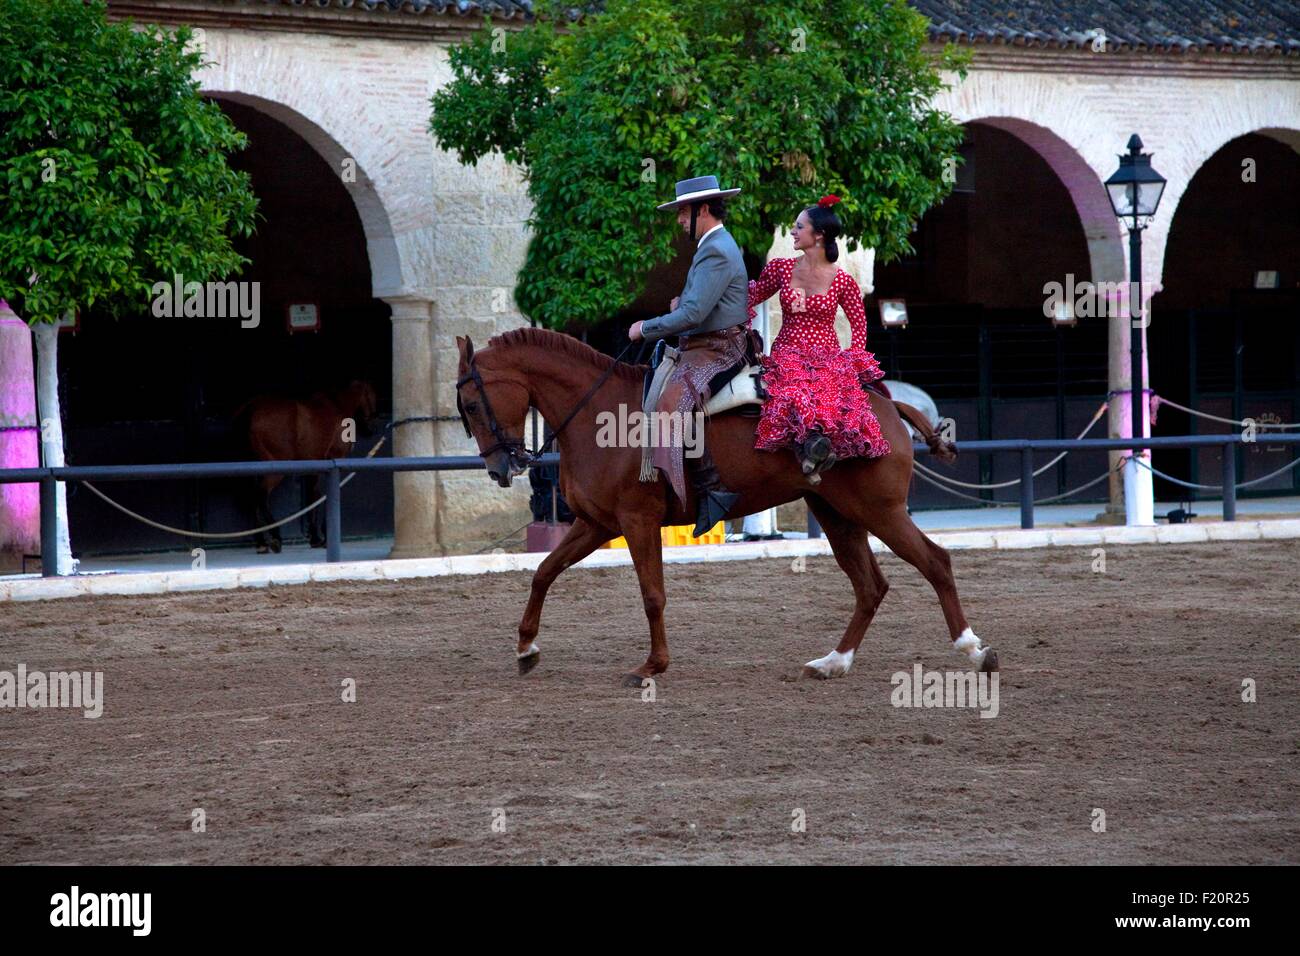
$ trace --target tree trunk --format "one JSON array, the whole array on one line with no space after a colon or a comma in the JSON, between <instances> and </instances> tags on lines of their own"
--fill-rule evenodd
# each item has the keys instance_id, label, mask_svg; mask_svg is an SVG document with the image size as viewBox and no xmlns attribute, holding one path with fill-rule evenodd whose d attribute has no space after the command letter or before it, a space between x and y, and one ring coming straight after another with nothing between
<instances>
[{"instance_id":1,"label":"tree trunk","mask_svg":"<svg viewBox=\"0 0 1300 956\"><path fill-rule=\"evenodd\" d=\"M64 449L58 393L57 349L59 330L57 326L49 323L37 323L33 329L37 350L36 384L40 423L42 462L45 467L62 467L64 463ZM61 482L57 484L56 512L57 520L57 550L53 557L59 576L75 573L75 564L71 555L65 484ZM43 563L50 560L52 556L42 555Z\"/></svg>"}]
</instances>

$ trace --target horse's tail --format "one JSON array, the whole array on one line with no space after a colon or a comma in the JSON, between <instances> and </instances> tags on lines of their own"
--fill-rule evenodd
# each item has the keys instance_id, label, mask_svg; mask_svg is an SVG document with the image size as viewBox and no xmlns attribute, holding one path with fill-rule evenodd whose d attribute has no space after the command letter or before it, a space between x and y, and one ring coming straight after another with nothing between
<instances>
[{"instance_id":1,"label":"horse's tail","mask_svg":"<svg viewBox=\"0 0 1300 956\"><path fill-rule=\"evenodd\" d=\"M948 464L956 460L957 450L954 444L942 438L933 427L926 416L917 408L897 400L892 400L901 417L919 433L930 449L935 458Z\"/></svg>"}]
</instances>

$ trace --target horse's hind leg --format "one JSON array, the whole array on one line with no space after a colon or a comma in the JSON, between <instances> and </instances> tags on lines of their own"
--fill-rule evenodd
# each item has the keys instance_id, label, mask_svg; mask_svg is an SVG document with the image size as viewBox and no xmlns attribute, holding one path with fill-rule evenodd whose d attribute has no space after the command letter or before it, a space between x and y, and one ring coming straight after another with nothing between
<instances>
[{"instance_id":1,"label":"horse's hind leg","mask_svg":"<svg viewBox=\"0 0 1300 956\"><path fill-rule=\"evenodd\" d=\"M807 500L828 539L837 562L852 584L855 595L854 612L837 647L824 657L808 662L803 669L804 676L824 679L846 675L851 667L854 655L888 589L888 584L871 550L866 529L847 520L820 498L810 496Z\"/></svg>"},{"instance_id":2,"label":"horse's hind leg","mask_svg":"<svg viewBox=\"0 0 1300 956\"><path fill-rule=\"evenodd\" d=\"M572 527L558 546L542 561L533 577L530 595L519 629L517 653L520 674L526 674L540 661L540 652L535 642L539 628L542 609L548 589L554 581L565 569L583 559L602 544L611 539L613 535L577 516Z\"/></svg>"},{"instance_id":3,"label":"horse's hind leg","mask_svg":"<svg viewBox=\"0 0 1300 956\"><path fill-rule=\"evenodd\" d=\"M969 626L962 609L955 584L948 552L927 537L914 523L903 505L899 505L888 512L881 521L872 525L871 530L897 555L917 568L934 588L939 598L955 650L966 656L982 671L997 671L999 666L996 652L982 643Z\"/></svg>"},{"instance_id":4,"label":"horse's hind leg","mask_svg":"<svg viewBox=\"0 0 1300 956\"><path fill-rule=\"evenodd\" d=\"M259 491L259 505L261 512L259 526L273 523L275 519L270 506L270 502L272 493L282 480L283 476L277 475L268 475L261 479ZM282 549L282 543L280 527L270 528L270 547L273 552L279 554Z\"/></svg>"},{"instance_id":5,"label":"horse's hind leg","mask_svg":"<svg viewBox=\"0 0 1300 956\"><path fill-rule=\"evenodd\" d=\"M262 528L274 521L269 505L270 493L267 483L271 476L256 479L247 486L247 512L251 515L254 527ZM265 554L273 549L278 553L280 549L277 529L259 530L254 536L256 550L257 554Z\"/></svg>"},{"instance_id":6,"label":"horse's hind leg","mask_svg":"<svg viewBox=\"0 0 1300 956\"><path fill-rule=\"evenodd\" d=\"M243 512L251 519L253 527L260 527L267 523L262 518L262 499L261 480L257 479L242 487L239 492ZM253 535L256 553L264 554L269 552L269 540L266 531L258 531Z\"/></svg>"}]
</instances>

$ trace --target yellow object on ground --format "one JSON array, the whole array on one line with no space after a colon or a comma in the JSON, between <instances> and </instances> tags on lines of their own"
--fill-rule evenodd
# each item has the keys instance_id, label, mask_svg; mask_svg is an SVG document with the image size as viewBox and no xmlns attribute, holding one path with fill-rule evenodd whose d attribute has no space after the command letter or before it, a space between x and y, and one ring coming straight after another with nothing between
<instances>
[{"instance_id":1,"label":"yellow object on ground","mask_svg":"<svg viewBox=\"0 0 1300 956\"><path fill-rule=\"evenodd\" d=\"M701 544L721 544L725 542L725 524L720 521L702 537L697 538L691 535L692 526L669 526L661 528L661 539L664 546L694 545ZM628 545L625 537L619 537L607 543L602 547L627 549Z\"/></svg>"}]
</instances>

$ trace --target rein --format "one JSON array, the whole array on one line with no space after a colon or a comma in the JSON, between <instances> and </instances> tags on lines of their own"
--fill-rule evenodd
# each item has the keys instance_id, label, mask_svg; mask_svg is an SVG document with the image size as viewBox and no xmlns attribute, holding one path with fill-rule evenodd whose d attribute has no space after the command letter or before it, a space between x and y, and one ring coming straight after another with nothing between
<instances>
[{"instance_id":1,"label":"rein","mask_svg":"<svg viewBox=\"0 0 1300 956\"><path fill-rule=\"evenodd\" d=\"M512 460L525 467L541 456L579 412L610 377L619 363L637 343L630 341L609 367L588 390L546 441L537 450L528 449L523 439L506 436L500 426L493 411L473 354L468 359L469 371L458 379L456 386L458 411L467 436L472 437L469 422L462 403L460 390L466 384L473 381L482 399L489 426L494 442L490 447L479 452L483 458L501 449L506 449ZM647 343L642 339L641 346L642 352Z\"/></svg>"}]
</instances>

